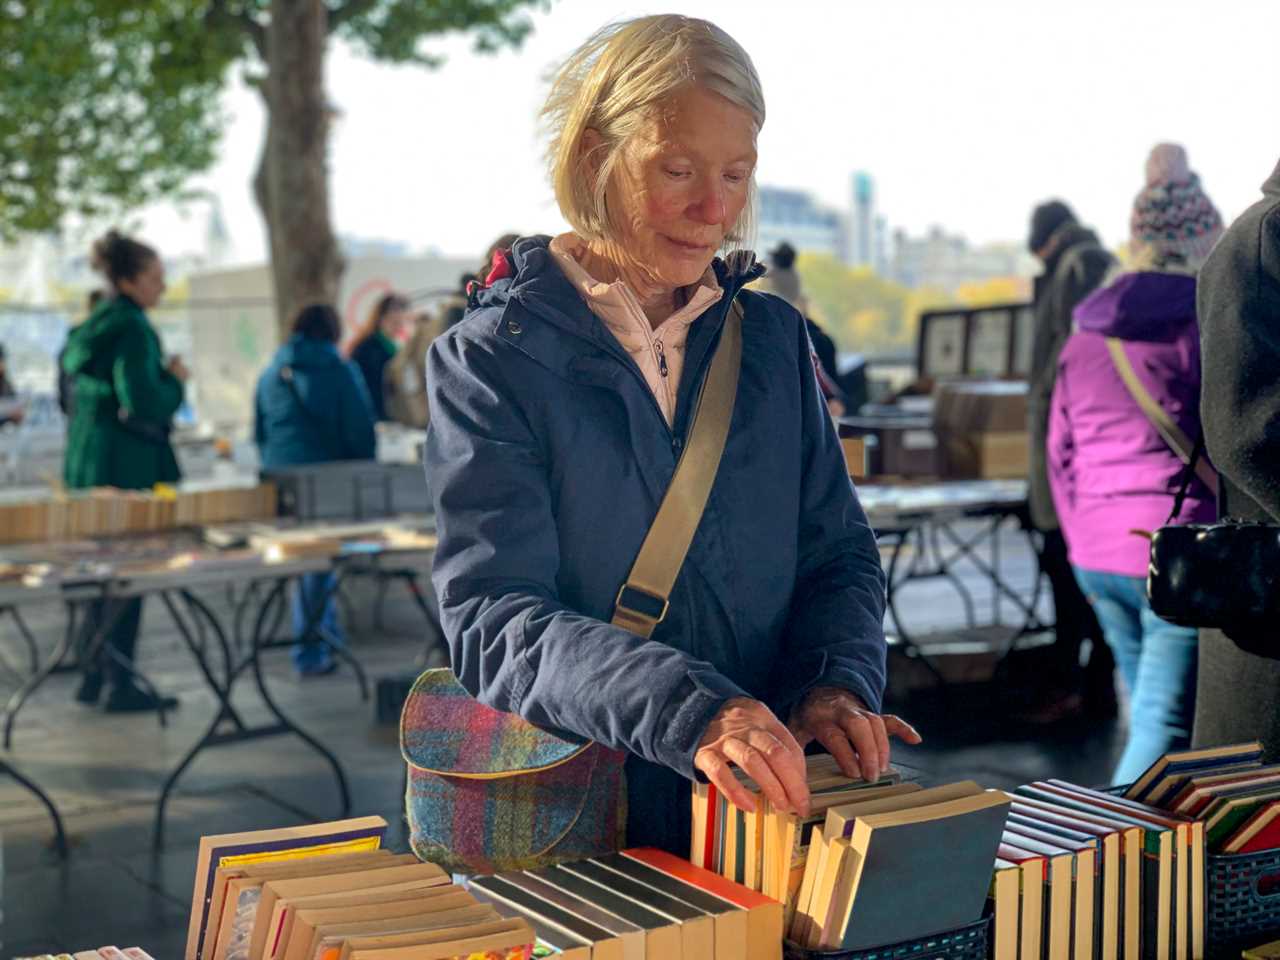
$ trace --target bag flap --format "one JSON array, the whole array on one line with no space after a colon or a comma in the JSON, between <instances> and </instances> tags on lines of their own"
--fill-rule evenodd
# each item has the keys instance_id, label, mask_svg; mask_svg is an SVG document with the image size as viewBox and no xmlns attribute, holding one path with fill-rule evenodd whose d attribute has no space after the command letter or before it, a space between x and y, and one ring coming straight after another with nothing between
<instances>
[{"instance_id":1,"label":"bag flap","mask_svg":"<svg viewBox=\"0 0 1280 960\"><path fill-rule=\"evenodd\" d=\"M591 747L591 742L574 742L542 729L513 714L495 710L475 700L447 668L427 670L418 677L406 700L401 718L400 741L403 759L414 768L443 775L480 779L497 778L535 772L562 764Z\"/></svg>"}]
</instances>

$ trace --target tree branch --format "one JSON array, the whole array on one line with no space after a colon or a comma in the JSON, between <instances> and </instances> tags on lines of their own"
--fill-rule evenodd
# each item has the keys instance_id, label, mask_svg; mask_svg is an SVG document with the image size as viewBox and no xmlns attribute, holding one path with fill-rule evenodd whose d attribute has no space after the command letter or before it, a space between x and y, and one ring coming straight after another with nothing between
<instances>
[{"instance_id":1,"label":"tree branch","mask_svg":"<svg viewBox=\"0 0 1280 960\"><path fill-rule=\"evenodd\" d=\"M212 26L219 24L230 25L242 29L249 37L257 53L263 61L267 61L266 42L266 29L245 10L231 11L226 0L212 0L206 15L206 21Z\"/></svg>"},{"instance_id":2,"label":"tree branch","mask_svg":"<svg viewBox=\"0 0 1280 960\"><path fill-rule=\"evenodd\" d=\"M379 0L347 0L329 11L328 27L330 34L346 23L371 11L376 5Z\"/></svg>"}]
</instances>

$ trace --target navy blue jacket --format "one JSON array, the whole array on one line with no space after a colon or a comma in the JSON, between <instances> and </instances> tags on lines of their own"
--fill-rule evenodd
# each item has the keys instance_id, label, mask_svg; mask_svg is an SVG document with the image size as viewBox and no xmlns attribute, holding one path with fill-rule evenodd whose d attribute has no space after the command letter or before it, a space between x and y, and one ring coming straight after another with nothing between
<instances>
[{"instance_id":1,"label":"navy blue jacket","mask_svg":"<svg viewBox=\"0 0 1280 960\"><path fill-rule=\"evenodd\" d=\"M696 394L720 337L730 297L761 271L757 266L734 273L720 260L714 266L727 295L691 325L674 429L669 428L636 364L575 292L549 254L545 237L521 239L514 248L515 275L482 292L476 309L433 344L427 363L431 420L425 456L440 538L433 575L456 675L485 704L628 752L628 841L688 852L689 778L694 754L712 716L730 697L751 696L769 703L785 723L790 706L816 684L845 687L879 710L885 675L885 583L874 537L851 486L844 459L817 385L802 316L780 298L744 291L743 358L730 436L704 515L671 597L669 614L647 641L609 624L612 608L674 471Z\"/></svg>"},{"instance_id":2,"label":"navy blue jacket","mask_svg":"<svg viewBox=\"0 0 1280 960\"><path fill-rule=\"evenodd\" d=\"M374 459L376 449L373 409L361 375L352 363L343 359L333 344L295 334L281 347L258 381L255 399L255 434L263 468L347 460ZM287 366L292 371L294 391L281 375Z\"/></svg>"}]
</instances>

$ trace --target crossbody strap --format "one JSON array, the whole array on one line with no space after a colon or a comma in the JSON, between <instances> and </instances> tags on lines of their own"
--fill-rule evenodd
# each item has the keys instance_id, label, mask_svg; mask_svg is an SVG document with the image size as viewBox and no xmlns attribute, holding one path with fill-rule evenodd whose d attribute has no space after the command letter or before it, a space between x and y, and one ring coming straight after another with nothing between
<instances>
[{"instance_id":1,"label":"crossbody strap","mask_svg":"<svg viewBox=\"0 0 1280 960\"><path fill-rule=\"evenodd\" d=\"M1123 342L1117 338L1107 337L1106 343L1115 367L1126 387L1145 415L1184 464L1191 468L1216 497L1218 490L1218 478L1212 467L1200 454L1199 444L1194 444L1153 397L1139 379L1124 349Z\"/></svg>"},{"instance_id":2,"label":"crossbody strap","mask_svg":"<svg viewBox=\"0 0 1280 960\"><path fill-rule=\"evenodd\" d=\"M737 391L742 349L742 306L735 297L728 314L720 342L696 402L686 444L671 481L627 579L619 591L611 623L647 639L667 615L669 597L703 513L726 444Z\"/></svg>"}]
</instances>

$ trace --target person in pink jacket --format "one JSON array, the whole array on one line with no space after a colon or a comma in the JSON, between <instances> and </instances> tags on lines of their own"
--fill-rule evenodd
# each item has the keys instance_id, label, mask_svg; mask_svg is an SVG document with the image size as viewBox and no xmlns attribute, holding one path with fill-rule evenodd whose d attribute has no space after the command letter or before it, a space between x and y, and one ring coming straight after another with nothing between
<instances>
[{"instance_id":1,"label":"person in pink jacket","mask_svg":"<svg viewBox=\"0 0 1280 960\"><path fill-rule=\"evenodd\" d=\"M1131 269L1118 273L1074 310L1075 329L1062 352L1051 405L1048 444L1050 485L1076 576L1098 617L1129 694L1129 738L1113 777L1116 783L1130 783L1164 752L1188 745L1194 713L1197 632L1161 621L1150 609L1145 588L1149 551L1147 540L1133 530L1153 530L1166 522L1187 467L1144 412L1121 376L1107 341L1118 341L1142 385L1189 438L1199 438L1200 347L1196 314L1196 272L1223 231L1221 217L1201 188L1182 147L1162 143L1148 158L1146 184L1136 199L1131 222ZM1217 516L1214 495L1197 477L1175 522L1205 522Z\"/></svg>"}]
</instances>

